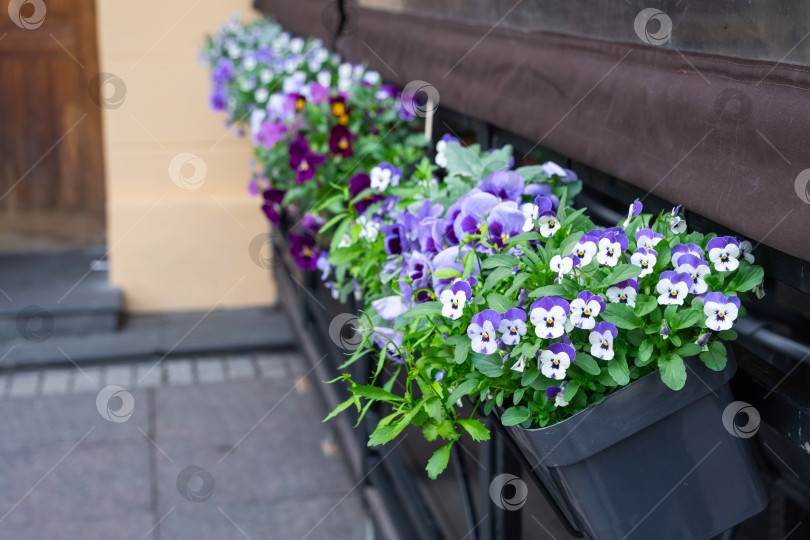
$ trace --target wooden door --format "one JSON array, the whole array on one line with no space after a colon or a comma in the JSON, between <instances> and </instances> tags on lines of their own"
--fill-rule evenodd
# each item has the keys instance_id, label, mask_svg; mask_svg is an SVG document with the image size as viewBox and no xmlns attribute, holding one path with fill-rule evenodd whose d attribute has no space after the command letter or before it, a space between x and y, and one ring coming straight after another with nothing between
<instances>
[{"instance_id":1,"label":"wooden door","mask_svg":"<svg viewBox=\"0 0 810 540\"><path fill-rule=\"evenodd\" d=\"M46 246L102 244L104 240L104 190L101 127L101 107L97 103L99 70L97 51L95 2L91 0L0 0L0 149L0 249L21 249Z\"/></svg>"}]
</instances>

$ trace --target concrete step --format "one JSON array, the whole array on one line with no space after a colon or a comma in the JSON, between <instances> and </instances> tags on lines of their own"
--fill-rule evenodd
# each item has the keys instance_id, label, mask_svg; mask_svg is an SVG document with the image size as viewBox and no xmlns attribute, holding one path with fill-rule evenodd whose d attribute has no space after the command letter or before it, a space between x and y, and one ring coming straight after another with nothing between
<instances>
[{"instance_id":1,"label":"concrete step","mask_svg":"<svg viewBox=\"0 0 810 540\"><path fill-rule=\"evenodd\" d=\"M36 343L45 341L54 336L84 335L115 331L118 326L122 311L122 292L109 284L104 247L91 247L75 249L57 249L40 252L10 252L0 253L0 339L8 340L17 338Z\"/></svg>"},{"instance_id":2,"label":"concrete step","mask_svg":"<svg viewBox=\"0 0 810 540\"><path fill-rule=\"evenodd\" d=\"M118 331L66 336L52 335L37 342L18 336L14 339L0 340L0 371L15 369L33 369L45 366L66 366L127 361L140 361L192 355L209 355L261 350L267 351L289 349L297 345L292 329L283 311L269 307L261 308L225 309L202 312L167 313L124 317Z\"/></svg>"}]
</instances>

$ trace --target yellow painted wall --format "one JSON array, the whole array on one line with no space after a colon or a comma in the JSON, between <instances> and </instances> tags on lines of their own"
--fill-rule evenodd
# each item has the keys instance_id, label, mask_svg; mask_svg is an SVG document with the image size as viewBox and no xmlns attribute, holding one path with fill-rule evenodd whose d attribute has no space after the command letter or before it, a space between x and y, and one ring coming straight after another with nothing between
<instances>
[{"instance_id":1,"label":"yellow painted wall","mask_svg":"<svg viewBox=\"0 0 810 540\"><path fill-rule=\"evenodd\" d=\"M203 310L218 307L267 305L275 302L275 290L267 269L261 267L261 256L266 256L266 245L260 253L250 253L251 241L268 230L257 200L248 196L246 187L249 177L250 143L224 127L225 114L210 112L208 104L209 85L207 68L198 61L198 50L204 35L213 31L238 10L244 18L252 15L249 0L195 0L122 2L118 0L97 0L99 48L101 71L115 75L126 87L121 106L112 81L105 94L110 104L103 112L111 282L123 289L128 312ZM172 181L169 163L183 152L199 157L185 164L174 177L185 188Z\"/></svg>"}]
</instances>

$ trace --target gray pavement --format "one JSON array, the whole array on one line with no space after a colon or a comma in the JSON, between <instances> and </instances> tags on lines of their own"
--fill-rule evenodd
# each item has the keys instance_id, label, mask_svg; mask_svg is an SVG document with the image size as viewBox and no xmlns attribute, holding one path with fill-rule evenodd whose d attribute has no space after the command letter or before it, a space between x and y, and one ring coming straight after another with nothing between
<instances>
[{"instance_id":1,"label":"gray pavement","mask_svg":"<svg viewBox=\"0 0 810 540\"><path fill-rule=\"evenodd\" d=\"M359 493L331 439L330 426L321 422L324 413L310 383L305 385L304 360L295 353L261 353L207 358L191 358L152 363L63 368L0 375L0 539L255 539L364 539L366 522Z\"/></svg>"}]
</instances>

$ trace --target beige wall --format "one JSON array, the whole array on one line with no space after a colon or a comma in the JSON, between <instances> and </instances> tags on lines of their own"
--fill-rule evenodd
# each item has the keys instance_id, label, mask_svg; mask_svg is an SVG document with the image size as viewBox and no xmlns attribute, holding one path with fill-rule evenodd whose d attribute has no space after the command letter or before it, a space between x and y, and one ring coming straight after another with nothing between
<instances>
[{"instance_id":1,"label":"beige wall","mask_svg":"<svg viewBox=\"0 0 810 540\"><path fill-rule=\"evenodd\" d=\"M111 282L123 289L127 310L134 312L185 310L206 310L215 306L225 307L265 305L275 302L275 290L267 271L255 263L248 249L253 238L267 232L267 222L259 208L258 200L248 197L246 187L251 156L249 141L226 131L223 114L211 112L208 106L208 70L198 61L198 50L204 35L216 29L237 9L245 18L252 14L249 0L195 0L122 2L118 0L97 0L100 70L118 76L127 87L122 106L104 110L104 136ZM201 159L207 171L201 183L188 190L175 184L170 176L169 164L179 153L192 153ZM185 177L193 176L193 163L180 170Z\"/></svg>"}]
</instances>

